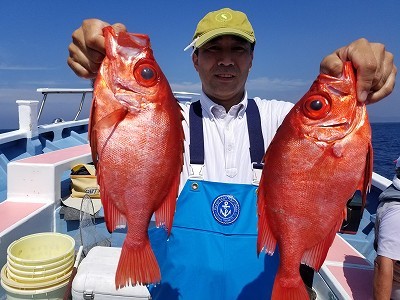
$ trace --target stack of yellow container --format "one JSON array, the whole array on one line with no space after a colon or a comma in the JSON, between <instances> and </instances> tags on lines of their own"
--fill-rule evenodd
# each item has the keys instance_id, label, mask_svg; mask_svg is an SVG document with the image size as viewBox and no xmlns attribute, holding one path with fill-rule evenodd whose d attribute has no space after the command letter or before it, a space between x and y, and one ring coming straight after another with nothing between
<instances>
[{"instance_id":1,"label":"stack of yellow container","mask_svg":"<svg viewBox=\"0 0 400 300\"><path fill-rule=\"evenodd\" d=\"M65 234L50 232L27 235L19 239L10 244L7 250L7 262L3 267L1 271L1 285L6 290L8 299L45 299L62 298L72 272L75 256L75 240L71 237Z\"/></svg>"}]
</instances>

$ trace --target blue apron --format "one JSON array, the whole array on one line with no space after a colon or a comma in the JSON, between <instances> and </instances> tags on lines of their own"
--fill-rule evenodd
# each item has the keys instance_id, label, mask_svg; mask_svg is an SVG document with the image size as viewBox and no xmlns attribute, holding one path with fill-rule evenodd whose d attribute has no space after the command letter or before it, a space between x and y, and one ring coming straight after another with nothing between
<instances>
[{"instance_id":1,"label":"blue apron","mask_svg":"<svg viewBox=\"0 0 400 300\"><path fill-rule=\"evenodd\" d=\"M154 228L149 231L152 246L160 266L162 280L160 284L150 287L152 298L158 300L201 300L210 299L243 300L270 299L273 284L279 261L277 250L272 257L263 253L257 256L257 231L256 186L249 184L232 184L189 179L186 183L178 199L172 230L169 238L163 228ZM204 164L204 152L200 102L191 104L190 119L191 149L190 147L191 164ZM247 111L247 116L250 140L250 152L253 163L261 161L264 151L258 108L253 100L249 100Z\"/></svg>"}]
</instances>

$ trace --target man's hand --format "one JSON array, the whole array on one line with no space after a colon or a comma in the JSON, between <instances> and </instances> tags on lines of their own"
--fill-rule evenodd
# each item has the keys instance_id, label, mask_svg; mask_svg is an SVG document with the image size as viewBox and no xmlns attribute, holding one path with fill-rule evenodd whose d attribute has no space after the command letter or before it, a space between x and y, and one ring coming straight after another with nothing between
<instances>
[{"instance_id":1,"label":"man's hand","mask_svg":"<svg viewBox=\"0 0 400 300\"><path fill-rule=\"evenodd\" d=\"M70 67L78 76L89 79L94 79L96 76L102 61L105 55L105 42L102 28L111 25L103 21L96 19L88 19L83 21L81 27L74 31L72 35L72 42L69 46L69 56L67 62ZM116 32L126 31L126 26L120 23L117 23L112 26Z\"/></svg>"},{"instance_id":2,"label":"man's hand","mask_svg":"<svg viewBox=\"0 0 400 300\"><path fill-rule=\"evenodd\" d=\"M394 65L393 54L385 50L384 44L375 43L371 43L362 38L353 42L347 46L341 48L337 50L323 59L320 66L320 71L327 74L338 77L341 75L344 61L351 61L356 70L357 80L357 96L359 101L369 103L373 103L378 101L389 95L393 91L395 84L395 79L397 72L396 66Z\"/></svg>"}]
</instances>

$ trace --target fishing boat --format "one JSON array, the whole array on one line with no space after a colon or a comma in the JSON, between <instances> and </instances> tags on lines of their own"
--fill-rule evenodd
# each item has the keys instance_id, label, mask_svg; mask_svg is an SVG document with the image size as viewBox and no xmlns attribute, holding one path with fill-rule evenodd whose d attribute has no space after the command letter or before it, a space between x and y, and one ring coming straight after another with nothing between
<instances>
[{"instance_id":1,"label":"fishing boat","mask_svg":"<svg viewBox=\"0 0 400 300\"><path fill-rule=\"evenodd\" d=\"M88 119L80 117L84 102L91 97L92 89L56 89L42 88L37 90L43 96L41 101L31 100L17 100L19 116L19 129L0 134L0 266L7 264L7 250L10 244L24 236L42 232L56 232L65 233L75 238L79 233L79 226L63 219L59 212L61 208L61 200L70 196L70 171L73 166L91 162L91 155L88 143ZM378 173L373 173L371 190L368 196L366 209L361 213L361 197L356 193L348 204L348 222L342 226L343 233L338 233L322 267L314 276L313 288L317 295L317 299L372 299L373 261L376 255L373 247L375 214L378 203L378 196L392 182ZM82 97L73 121L55 118L51 124L40 124L41 116L48 101L57 101L57 96L67 94L74 97ZM112 247L121 247L125 232L121 230L109 235L101 218L97 218L95 226L100 235L108 236ZM198 95L189 93L174 93L179 101L190 101ZM4 299L7 292L4 288L0 288L0 299Z\"/></svg>"}]
</instances>

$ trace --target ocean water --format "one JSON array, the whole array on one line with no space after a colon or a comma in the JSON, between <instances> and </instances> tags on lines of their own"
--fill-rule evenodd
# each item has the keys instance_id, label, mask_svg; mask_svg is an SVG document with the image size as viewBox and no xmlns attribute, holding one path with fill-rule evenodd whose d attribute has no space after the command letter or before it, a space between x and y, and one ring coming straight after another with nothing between
<instances>
[{"instance_id":1,"label":"ocean water","mask_svg":"<svg viewBox=\"0 0 400 300\"><path fill-rule=\"evenodd\" d=\"M371 123L372 131L372 143L374 151L374 171L387 178L391 180L393 178L395 165L394 161L400 156L400 123ZM10 130L0 129L0 133L5 132Z\"/></svg>"},{"instance_id":2,"label":"ocean water","mask_svg":"<svg viewBox=\"0 0 400 300\"><path fill-rule=\"evenodd\" d=\"M400 123L371 123L372 133L372 144L374 151L374 171L387 178L391 180L395 173L395 165L394 161L400 156Z\"/></svg>"}]
</instances>

